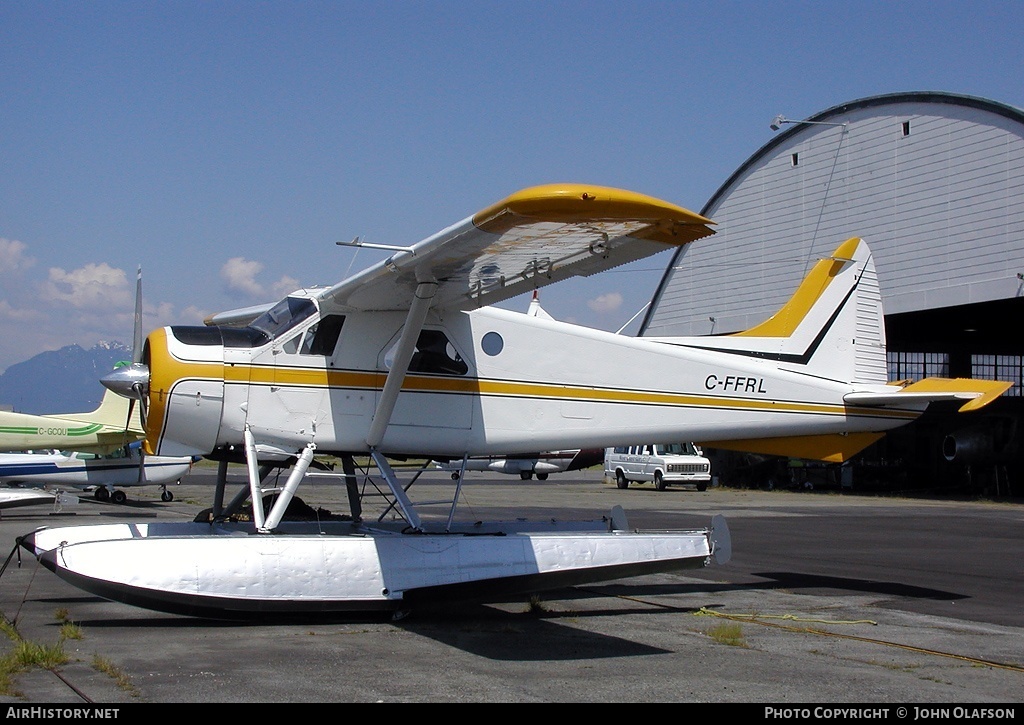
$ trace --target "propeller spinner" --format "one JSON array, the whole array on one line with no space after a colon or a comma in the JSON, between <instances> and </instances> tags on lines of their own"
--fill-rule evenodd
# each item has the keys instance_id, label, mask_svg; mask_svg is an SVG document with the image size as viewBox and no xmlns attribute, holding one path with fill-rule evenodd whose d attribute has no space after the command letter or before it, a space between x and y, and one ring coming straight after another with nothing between
<instances>
[{"instance_id":1,"label":"propeller spinner","mask_svg":"<svg viewBox=\"0 0 1024 725\"><path fill-rule=\"evenodd\" d=\"M120 367L100 378L100 382L111 391L132 401L140 402L140 412L145 424L146 402L149 388L150 372L147 365L139 362Z\"/></svg>"}]
</instances>

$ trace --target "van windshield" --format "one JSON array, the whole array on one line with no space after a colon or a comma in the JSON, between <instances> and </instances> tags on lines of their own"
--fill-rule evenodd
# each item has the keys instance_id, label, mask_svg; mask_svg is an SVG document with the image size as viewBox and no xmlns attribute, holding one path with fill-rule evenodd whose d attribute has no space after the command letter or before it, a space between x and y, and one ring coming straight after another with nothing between
<instances>
[{"instance_id":1,"label":"van windshield","mask_svg":"<svg viewBox=\"0 0 1024 725\"><path fill-rule=\"evenodd\" d=\"M691 441L682 443L665 445L657 445L655 447L659 455L690 455L695 456L700 455Z\"/></svg>"}]
</instances>

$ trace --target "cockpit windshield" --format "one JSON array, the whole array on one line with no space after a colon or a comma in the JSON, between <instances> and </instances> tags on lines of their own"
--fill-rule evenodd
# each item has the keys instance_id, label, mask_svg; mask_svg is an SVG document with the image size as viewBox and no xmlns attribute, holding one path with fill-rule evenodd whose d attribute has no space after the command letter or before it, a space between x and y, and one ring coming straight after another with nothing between
<instances>
[{"instance_id":1,"label":"cockpit windshield","mask_svg":"<svg viewBox=\"0 0 1024 725\"><path fill-rule=\"evenodd\" d=\"M307 298L287 297L251 323L249 326L267 335L270 339L274 339L297 325L315 313L316 307L312 300Z\"/></svg>"}]
</instances>

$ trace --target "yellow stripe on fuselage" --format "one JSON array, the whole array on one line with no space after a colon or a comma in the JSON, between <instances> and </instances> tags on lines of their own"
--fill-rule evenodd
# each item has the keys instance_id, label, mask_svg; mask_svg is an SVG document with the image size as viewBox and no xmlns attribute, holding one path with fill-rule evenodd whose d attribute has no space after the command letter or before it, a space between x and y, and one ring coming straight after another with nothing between
<instances>
[{"instance_id":1,"label":"yellow stripe on fuselage","mask_svg":"<svg viewBox=\"0 0 1024 725\"><path fill-rule=\"evenodd\" d=\"M656 405L680 407L715 408L768 412L828 415L850 415L911 420L919 416L919 412L862 407L858 408L835 404L687 394L655 391L546 384L541 382L428 376L409 373L403 383L401 391L411 393L445 393L497 398L506 397L580 401L598 403ZM222 365L218 363L176 361L175 368L180 380L223 380L227 384L277 385L281 387L346 389L380 393L385 377L384 371L350 371L313 368L243 365Z\"/></svg>"}]
</instances>

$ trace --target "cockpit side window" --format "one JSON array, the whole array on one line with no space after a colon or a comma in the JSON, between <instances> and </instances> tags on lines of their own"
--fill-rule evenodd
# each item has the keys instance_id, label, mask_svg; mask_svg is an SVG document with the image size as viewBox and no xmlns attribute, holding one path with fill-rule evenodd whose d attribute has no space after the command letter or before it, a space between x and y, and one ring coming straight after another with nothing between
<instances>
[{"instance_id":1,"label":"cockpit side window","mask_svg":"<svg viewBox=\"0 0 1024 725\"><path fill-rule=\"evenodd\" d=\"M312 300L305 298L287 297L251 323L251 327L263 333L271 339L275 339L305 320L316 312L316 307Z\"/></svg>"},{"instance_id":2,"label":"cockpit side window","mask_svg":"<svg viewBox=\"0 0 1024 725\"><path fill-rule=\"evenodd\" d=\"M305 334L300 350L300 354L312 355L331 356L337 344L345 319L344 315L328 315L312 326Z\"/></svg>"}]
</instances>

